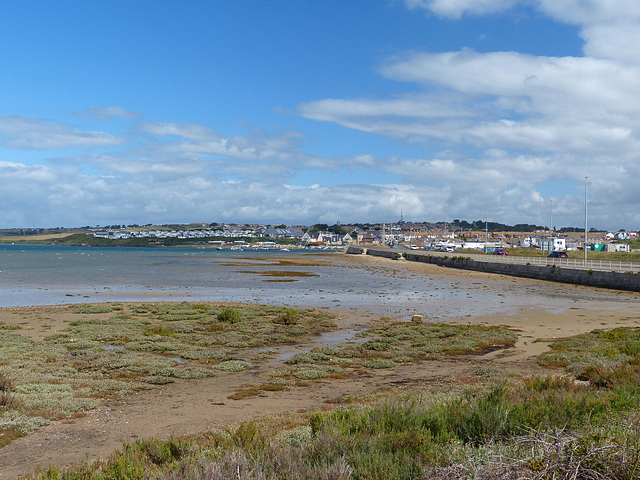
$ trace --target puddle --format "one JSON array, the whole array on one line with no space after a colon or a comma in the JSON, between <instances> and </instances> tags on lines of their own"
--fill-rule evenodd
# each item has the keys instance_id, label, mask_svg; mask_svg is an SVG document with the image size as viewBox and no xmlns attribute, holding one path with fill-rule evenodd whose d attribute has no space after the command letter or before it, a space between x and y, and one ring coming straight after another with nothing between
<instances>
[{"instance_id":1,"label":"puddle","mask_svg":"<svg viewBox=\"0 0 640 480\"><path fill-rule=\"evenodd\" d=\"M546 310L550 313L556 314L560 314L564 313L568 310L567 308L559 307L554 308L552 307L548 307L544 309Z\"/></svg>"},{"instance_id":2,"label":"puddle","mask_svg":"<svg viewBox=\"0 0 640 480\"><path fill-rule=\"evenodd\" d=\"M354 337L361 330L355 330L347 329L345 330L337 330L323 333L314 339L314 343L325 346L331 346L349 341L357 343L362 340Z\"/></svg>"},{"instance_id":3,"label":"puddle","mask_svg":"<svg viewBox=\"0 0 640 480\"><path fill-rule=\"evenodd\" d=\"M169 359L179 364L185 364L189 363L185 360L179 357L175 357L177 358L173 358Z\"/></svg>"},{"instance_id":4,"label":"puddle","mask_svg":"<svg viewBox=\"0 0 640 480\"><path fill-rule=\"evenodd\" d=\"M311 339L309 343L293 346L293 348L286 348L277 353L274 360L281 363L291 358L297 354L308 352L318 347L325 347L338 346L347 343L363 343L367 338L356 338L356 334L364 329L360 328L356 329L348 328L323 333Z\"/></svg>"},{"instance_id":5,"label":"puddle","mask_svg":"<svg viewBox=\"0 0 640 480\"><path fill-rule=\"evenodd\" d=\"M107 351L120 350L124 350L124 346L106 345L102 347Z\"/></svg>"}]
</instances>

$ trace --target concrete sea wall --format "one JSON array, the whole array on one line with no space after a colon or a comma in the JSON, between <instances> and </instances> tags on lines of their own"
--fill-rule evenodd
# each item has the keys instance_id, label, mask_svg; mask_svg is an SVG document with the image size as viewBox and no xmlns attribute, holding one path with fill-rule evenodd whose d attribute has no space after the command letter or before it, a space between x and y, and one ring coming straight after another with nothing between
<instances>
[{"instance_id":1,"label":"concrete sea wall","mask_svg":"<svg viewBox=\"0 0 640 480\"><path fill-rule=\"evenodd\" d=\"M583 270L552 266L544 266L478 261L469 259L462 256L442 256L430 255L426 252L420 252L406 251L403 256L409 261L429 263L446 267L528 278L549 281L604 288L632 291L640 292L640 274L625 273L591 270ZM401 254L398 250L354 247L349 247L345 253L358 254L365 253L369 255L395 259Z\"/></svg>"}]
</instances>

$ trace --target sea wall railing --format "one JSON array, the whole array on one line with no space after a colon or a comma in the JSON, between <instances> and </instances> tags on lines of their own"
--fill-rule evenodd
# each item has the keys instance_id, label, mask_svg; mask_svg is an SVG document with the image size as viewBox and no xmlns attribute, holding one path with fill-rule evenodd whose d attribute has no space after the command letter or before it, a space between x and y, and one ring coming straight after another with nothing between
<instances>
[{"instance_id":1,"label":"sea wall railing","mask_svg":"<svg viewBox=\"0 0 640 480\"><path fill-rule=\"evenodd\" d=\"M579 270L586 270L625 273L640 273L640 263L636 262L630 262L606 260L596 260L569 258L555 258L523 256L515 256L484 254L478 254L463 252L444 252L415 250L411 250L412 254L452 257L462 257L481 262L500 263L506 263L524 265L551 266L569 268Z\"/></svg>"}]
</instances>

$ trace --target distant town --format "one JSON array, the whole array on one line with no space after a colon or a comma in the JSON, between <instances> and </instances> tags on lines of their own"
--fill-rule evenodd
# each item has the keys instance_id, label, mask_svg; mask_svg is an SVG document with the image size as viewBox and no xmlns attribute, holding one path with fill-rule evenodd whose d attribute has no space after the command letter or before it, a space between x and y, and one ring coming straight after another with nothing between
<instances>
[{"instance_id":1,"label":"distant town","mask_svg":"<svg viewBox=\"0 0 640 480\"><path fill-rule=\"evenodd\" d=\"M307 226L205 223L154 225L117 225L74 228L61 228L47 229L41 228L0 230L0 240L4 243L38 243L88 245L156 246L203 245L218 248L248 249L317 248L343 248L349 245L400 245L414 249L438 250L452 252L458 250L476 250L490 252L496 249L523 248L547 251L561 251L584 250L586 241L588 250L615 252L628 252L640 249L640 237L637 231L600 231L592 228L586 233L578 228L549 229L543 226L520 224L511 226L492 222L471 222L456 220L452 222L427 223L401 222L369 224L318 224Z\"/></svg>"}]
</instances>

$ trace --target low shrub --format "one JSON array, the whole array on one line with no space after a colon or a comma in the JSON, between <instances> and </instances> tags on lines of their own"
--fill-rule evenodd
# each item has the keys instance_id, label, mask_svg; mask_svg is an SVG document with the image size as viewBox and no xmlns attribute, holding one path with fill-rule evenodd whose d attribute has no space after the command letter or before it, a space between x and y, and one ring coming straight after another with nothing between
<instances>
[{"instance_id":1,"label":"low shrub","mask_svg":"<svg viewBox=\"0 0 640 480\"><path fill-rule=\"evenodd\" d=\"M217 319L221 322L233 324L241 322L243 319L239 312L237 310L230 308L226 308L217 314Z\"/></svg>"},{"instance_id":2,"label":"low shrub","mask_svg":"<svg viewBox=\"0 0 640 480\"><path fill-rule=\"evenodd\" d=\"M14 387L13 382L4 373L0 372L0 407L9 407L13 406L15 402L15 398L13 397Z\"/></svg>"},{"instance_id":3,"label":"low shrub","mask_svg":"<svg viewBox=\"0 0 640 480\"><path fill-rule=\"evenodd\" d=\"M284 325L297 325L298 321L299 312L293 309L287 309L279 314L273 321L274 323Z\"/></svg>"}]
</instances>

